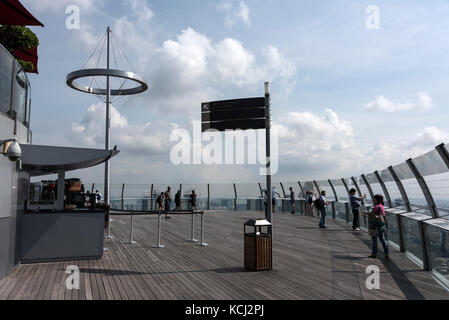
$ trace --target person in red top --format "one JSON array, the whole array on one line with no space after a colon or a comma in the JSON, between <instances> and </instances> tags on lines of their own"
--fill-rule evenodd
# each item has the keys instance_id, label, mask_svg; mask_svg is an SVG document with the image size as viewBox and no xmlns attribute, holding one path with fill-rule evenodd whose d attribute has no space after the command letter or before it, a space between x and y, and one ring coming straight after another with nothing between
<instances>
[{"instance_id":1,"label":"person in red top","mask_svg":"<svg viewBox=\"0 0 449 320\"><path fill-rule=\"evenodd\" d=\"M369 213L369 232L372 238L372 254L368 257L373 258L377 258L378 245L377 238L379 238L381 242L384 249L385 258L388 259L389 257L389 247L386 238L387 227L385 211L382 195L375 195L373 199L374 207L371 213Z\"/></svg>"}]
</instances>

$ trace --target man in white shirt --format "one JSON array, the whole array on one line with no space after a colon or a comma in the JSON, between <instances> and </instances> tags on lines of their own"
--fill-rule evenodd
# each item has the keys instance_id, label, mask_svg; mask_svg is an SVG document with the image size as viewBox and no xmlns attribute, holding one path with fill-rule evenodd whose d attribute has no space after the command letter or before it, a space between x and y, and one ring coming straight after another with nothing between
<instances>
[{"instance_id":1,"label":"man in white shirt","mask_svg":"<svg viewBox=\"0 0 449 320\"><path fill-rule=\"evenodd\" d=\"M329 204L326 200L325 195L326 197L326 191L322 190L321 195L318 201L320 205L320 207L318 208L321 214L321 217L319 225L320 228L327 228L325 222L326 224L326 208Z\"/></svg>"},{"instance_id":2,"label":"man in white shirt","mask_svg":"<svg viewBox=\"0 0 449 320\"><path fill-rule=\"evenodd\" d=\"M279 198L282 198L281 194L274 188L276 187L272 187L272 208L273 206L272 212L275 212L276 202L276 197L274 196L278 195Z\"/></svg>"}]
</instances>

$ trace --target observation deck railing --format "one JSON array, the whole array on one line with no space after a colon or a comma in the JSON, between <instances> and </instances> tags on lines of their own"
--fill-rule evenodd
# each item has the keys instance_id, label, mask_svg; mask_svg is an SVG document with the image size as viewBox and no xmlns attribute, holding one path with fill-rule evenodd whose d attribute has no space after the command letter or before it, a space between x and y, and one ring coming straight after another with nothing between
<instances>
[{"instance_id":1,"label":"observation deck railing","mask_svg":"<svg viewBox=\"0 0 449 320\"><path fill-rule=\"evenodd\" d=\"M284 197L277 200L275 213L287 213L292 211L288 189L292 187L295 193L295 214L305 215L304 193L309 190L317 194L323 190L327 192L327 199L331 201L328 211L328 217L339 220L343 223L352 223L352 211L348 202L350 189L355 188L359 197L366 193L368 198L361 202L365 212L371 209L373 195L378 194L384 195L388 224L388 240L394 249L401 251L426 271L430 271L449 288L449 161L448 145L440 144L436 149L414 159L410 159L401 164L368 174L347 178L312 181L282 182L272 184ZM194 189L197 195L198 210L217 210L264 211L262 191L265 187L264 183L237 184L217 184L171 185L173 198L178 189L182 191L182 210L191 210L188 198L189 193ZM111 189L111 208L128 211L138 211L155 210L157 195L166 190L167 185L155 184L142 185L130 184L112 184ZM367 218L362 215L360 222L362 231L367 231ZM91 190L102 189L102 184L91 184Z\"/></svg>"}]
</instances>

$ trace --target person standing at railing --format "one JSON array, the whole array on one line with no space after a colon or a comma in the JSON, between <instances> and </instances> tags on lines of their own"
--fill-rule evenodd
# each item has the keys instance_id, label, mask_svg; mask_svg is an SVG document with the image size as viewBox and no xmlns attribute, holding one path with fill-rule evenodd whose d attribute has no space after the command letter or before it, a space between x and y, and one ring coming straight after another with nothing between
<instances>
[{"instance_id":1,"label":"person standing at railing","mask_svg":"<svg viewBox=\"0 0 449 320\"><path fill-rule=\"evenodd\" d=\"M275 187L273 185L272 190L272 210L273 214L275 212L276 204L276 196L277 194L280 199L282 199L282 198L281 194L277 191Z\"/></svg>"},{"instance_id":2,"label":"person standing at railing","mask_svg":"<svg viewBox=\"0 0 449 320\"><path fill-rule=\"evenodd\" d=\"M156 202L158 206L157 211L159 212L163 212L164 210L164 201L165 195L163 191L158 197L157 196Z\"/></svg>"},{"instance_id":3,"label":"person standing at railing","mask_svg":"<svg viewBox=\"0 0 449 320\"><path fill-rule=\"evenodd\" d=\"M295 195L294 191L292 187L289 188L290 192L290 201L292 209L291 214L294 214L295 212Z\"/></svg>"},{"instance_id":4,"label":"person standing at railing","mask_svg":"<svg viewBox=\"0 0 449 320\"><path fill-rule=\"evenodd\" d=\"M176 206L175 211L181 211L181 192L179 189L175 195L175 204Z\"/></svg>"},{"instance_id":5,"label":"person standing at railing","mask_svg":"<svg viewBox=\"0 0 449 320\"><path fill-rule=\"evenodd\" d=\"M193 211L197 211L197 196L194 190L192 190L192 192L190 196L190 201L191 207Z\"/></svg>"},{"instance_id":6,"label":"person standing at railing","mask_svg":"<svg viewBox=\"0 0 449 320\"><path fill-rule=\"evenodd\" d=\"M377 256L378 247L377 238L379 238L381 242L384 249L385 258L388 259L389 257L389 247L386 238L387 224L383 199L383 195L375 195L373 198L374 209L369 213L369 233L372 238L372 254L368 257L372 258L376 258Z\"/></svg>"},{"instance_id":7,"label":"person standing at railing","mask_svg":"<svg viewBox=\"0 0 449 320\"><path fill-rule=\"evenodd\" d=\"M305 212L306 216L312 216L314 215L313 206L314 199L313 198L313 193L310 191L306 191L305 202Z\"/></svg>"},{"instance_id":8,"label":"person standing at railing","mask_svg":"<svg viewBox=\"0 0 449 320\"><path fill-rule=\"evenodd\" d=\"M315 205L319 211L320 211L321 215L319 226L320 228L324 229L328 228L326 226L326 215L327 213L326 210L328 204L329 206L329 202L327 202L325 197L326 195L326 191L322 190L324 191L321 191L321 196L315 201Z\"/></svg>"},{"instance_id":9,"label":"person standing at railing","mask_svg":"<svg viewBox=\"0 0 449 320\"><path fill-rule=\"evenodd\" d=\"M353 215L353 227L352 227L354 231L360 231L360 224L359 219L361 203L361 199L365 199L367 196L366 194L361 198L355 196L356 192L356 191L353 187L350 191L350 203Z\"/></svg>"},{"instance_id":10,"label":"person standing at railing","mask_svg":"<svg viewBox=\"0 0 449 320\"><path fill-rule=\"evenodd\" d=\"M170 219L169 213L171 208L171 203L172 199L171 192L171 188L172 187L168 186L167 191L165 193L165 217L166 219Z\"/></svg>"}]
</instances>

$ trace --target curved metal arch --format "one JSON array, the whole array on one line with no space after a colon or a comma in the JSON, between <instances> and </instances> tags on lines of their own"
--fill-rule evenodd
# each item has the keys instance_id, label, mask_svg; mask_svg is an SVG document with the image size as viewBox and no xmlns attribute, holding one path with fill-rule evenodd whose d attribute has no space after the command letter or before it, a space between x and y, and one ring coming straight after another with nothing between
<instances>
[{"instance_id":1,"label":"curved metal arch","mask_svg":"<svg viewBox=\"0 0 449 320\"><path fill-rule=\"evenodd\" d=\"M313 182L315 186L316 187L319 194L321 194L321 190L319 186L317 181L315 180L313 180Z\"/></svg>"},{"instance_id":2,"label":"curved metal arch","mask_svg":"<svg viewBox=\"0 0 449 320\"><path fill-rule=\"evenodd\" d=\"M335 199L335 201L339 202L337 201L339 201L338 198L336 191L330 179L328 179L328 182L333 192Z\"/></svg>"},{"instance_id":3,"label":"curved metal arch","mask_svg":"<svg viewBox=\"0 0 449 320\"><path fill-rule=\"evenodd\" d=\"M374 203L374 194L372 189L366 178L366 177L363 173L361 176L367 188L370 195L370 197L373 203Z\"/></svg>"},{"instance_id":4,"label":"curved metal arch","mask_svg":"<svg viewBox=\"0 0 449 320\"><path fill-rule=\"evenodd\" d=\"M114 96L125 95L132 95L141 93L147 90L148 86L145 80L140 76L134 73L120 70L110 69L82 69L69 73L67 76L66 82L68 86L74 89L85 93L103 95L108 95L108 89L94 88L89 87L79 84L76 80L83 78L98 76L110 77L114 77L119 78L130 80L138 83L140 85L133 88L123 89L114 89L110 90L110 95Z\"/></svg>"},{"instance_id":5,"label":"curved metal arch","mask_svg":"<svg viewBox=\"0 0 449 320\"><path fill-rule=\"evenodd\" d=\"M284 186L282 182L280 182L280 185L285 199L286 195L286 194Z\"/></svg>"},{"instance_id":6,"label":"curved metal arch","mask_svg":"<svg viewBox=\"0 0 449 320\"><path fill-rule=\"evenodd\" d=\"M392 166L391 165L388 169L394 180L398 188L405 206L407 212L412 212L408 196L402 183L398 177Z\"/></svg>"},{"instance_id":7,"label":"curved metal arch","mask_svg":"<svg viewBox=\"0 0 449 320\"><path fill-rule=\"evenodd\" d=\"M386 186L381 178L381 177L378 171L375 171L374 174L376 177L378 181L381 186L383 192L386 198L386 200L388 204L389 208L393 208L393 205L387 188L386 187Z\"/></svg>"}]
</instances>

